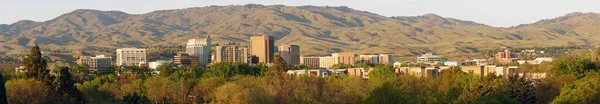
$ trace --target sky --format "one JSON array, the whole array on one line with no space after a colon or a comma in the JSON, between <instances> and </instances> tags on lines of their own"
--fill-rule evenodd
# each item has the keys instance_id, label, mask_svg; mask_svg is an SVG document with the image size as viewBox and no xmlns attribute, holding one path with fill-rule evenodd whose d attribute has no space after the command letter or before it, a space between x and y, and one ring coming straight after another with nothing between
<instances>
[{"instance_id":1,"label":"sky","mask_svg":"<svg viewBox=\"0 0 600 104\"><path fill-rule=\"evenodd\" d=\"M592 12L600 13L600 0L0 0L3 4L0 4L0 24L11 24L20 20L31 20L41 22L49 20L77 9L93 9L107 11L113 10L126 12L132 14L142 14L157 10L172 9L179 9L191 7L200 7L214 5L237 5L252 4L275 5L300 6L304 5L327 6L347 6L354 9L370 12L385 16L415 16L432 13L443 17L447 17L464 20L472 21L492 26L501 27L507 27L536 22L543 19L550 19L565 15L574 12L581 12L585 13Z\"/></svg>"}]
</instances>

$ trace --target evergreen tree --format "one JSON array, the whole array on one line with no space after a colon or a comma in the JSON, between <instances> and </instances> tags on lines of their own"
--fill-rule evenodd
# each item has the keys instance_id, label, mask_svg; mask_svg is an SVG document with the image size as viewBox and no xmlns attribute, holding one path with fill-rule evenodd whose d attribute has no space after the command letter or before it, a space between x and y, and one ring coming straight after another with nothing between
<instances>
[{"instance_id":1,"label":"evergreen tree","mask_svg":"<svg viewBox=\"0 0 600 104\"><path fill-rule=\"evenodd\" d=\"M518 101L522 104L532 104L536 102L535 90L533 85L531 81L527 80L525 77L521 77L515 74L511 75L510 75L507 80L505 85L504 92L507 96L507 97L516 99Z\"/></svg>"},{"instance_id":2,"label":"evergreen tree","mask_svg":"<svg viewBox=\"0 0 600 104\"><path fill-rule=\"evenodd\" d=\"M36 44L35 46L31 48L30 53L24 58L23 63L27 71L26 73L26 77L29 78L34 78L41 81L46 82L50 79L49 72L50 72L47 68L47 63L46 61L43 57L40 50L39 46Z\"/></svg>"},{"instance_id":3,"label":"evergreen tree","mask_svg":"<svg viewBox=\"0 0 600 104\"><path fill-rule=\"evenodd\" d=\"M56 94L60 95L59 96L60 101L64 102L63 103L67 102L72 103L85 103L85 101L83 97L83 94L73 85L75 85L75 81L72 79L72 75L69 72L69 68L67 67L61 67L59 68L58 68L60 72L59 75L59 77L55 79L54 84Z\"/></svg>"},{"instance_id":4,"label":"evergreen tree","mask_svg":"<svg viewBox=\"0 0 600 104\"><path fill-rule=\"evenodd\" d=\"M2 74L0 72L0 104L8 104L7 99L7 97L4 78Z\"/></svg>"},{"instance_id":5,"label":"evergreen tree","mask_svg":"<svg viewBox=\"0 0 600 104\"><path fill-rule=\"evenodd\" d=\"M275 55L274 58L273 63L270 69L273 70L280 72L287 72L288 69L286 65L287 65L284 59L279 55Z\"/></svg>"}]
</instances>

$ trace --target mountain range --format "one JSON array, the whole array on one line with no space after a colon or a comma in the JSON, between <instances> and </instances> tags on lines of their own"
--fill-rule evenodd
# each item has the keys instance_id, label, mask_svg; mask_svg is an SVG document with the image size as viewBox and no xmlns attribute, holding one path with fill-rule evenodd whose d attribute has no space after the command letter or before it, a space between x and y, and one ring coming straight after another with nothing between
<instances>
[{"instance_id":1,"label":"mountain range","mask_svg":"<svg viewBox=\"0 0 600 104\"><path fill-rule=\"evenodd\" d=\"M141 46L177 46L184 45L187 40L193 38L203 38L210 35L214 43L220 44L232 42L247 44L250 36L267 35L274 36L277 45L286 43L300 45L302 54L324 55L335 52L377 53L395 53L401 56L417 55L426 52L433 52L437 54L452 54L475 53L481 50L503 48L547 47L560 46L587 45L600 45L600 14L594 13L582 13L576 12L552 19L548 19L533 23L506 28L502 27L494 27L470 21L442 17L434 14L427 14L419 16L404 16L388 17L347 7L262 5L256 4L246 5L214 6L169 10L160 10L143 14L130 14L118 11L105 11L81 9L70 12L44 22L39 22L24 20L11 24L0 24L0 55L23 54L31 46L38 44L47 49L52 50L58 49L91 51Z\"/></svg>"}]
</instances>

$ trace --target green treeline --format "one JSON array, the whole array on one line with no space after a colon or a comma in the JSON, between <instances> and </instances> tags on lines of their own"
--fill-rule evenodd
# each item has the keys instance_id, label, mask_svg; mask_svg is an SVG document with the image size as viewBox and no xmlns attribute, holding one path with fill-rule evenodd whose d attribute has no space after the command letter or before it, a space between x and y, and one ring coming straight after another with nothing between
<instances>
[{"instance_id":1,"label":"green treeline","mask_svg":"<svg viewBox=\"0 0 600 104\"><path fill-rule=\"evenodd\" d=\"M19 103L162 103L176 103L180 104L195 103L230 103L234 104L245 103L258 104L281 103L355 103L378 104L400 103L411 104L465 103L484 104L504 104L563 103L567 104L576 103L600 103L600 72L597 71L599 62L588 55L570 56L558 59L551 64L546 78L536 81L515 75L503 76L479 76L461 71L458 67L445 70L437 77L418 77L395 72L391 65L360 65L373 68L367 79L342 75L323 78L312 76L294 76L284 73L289 69L299 69L286 65L284 61L276 57L274 64L269 67L265 65L250 65L243 63L219 63L204 67L198 66L187 66L173 67L168 65L158 67L159 73L152 73L151 69L135 67L120 68L116 67L112 73L100 74L89 74L83 65L56 68L52 71L48 70L47 65L39 53L39 48L34 47L24 61L28 71L21 73L15 72L3 73L6 83L0 86L0 102ZM352 67L347 65L339 65L335 67Z\"/></svg>"}]
</instances>

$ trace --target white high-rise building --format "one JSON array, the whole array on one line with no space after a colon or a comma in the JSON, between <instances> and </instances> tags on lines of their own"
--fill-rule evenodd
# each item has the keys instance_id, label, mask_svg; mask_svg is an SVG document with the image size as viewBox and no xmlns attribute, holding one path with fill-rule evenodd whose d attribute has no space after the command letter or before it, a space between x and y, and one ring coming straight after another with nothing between
<instances>
[{"instance_id":1,"label":"white high-rise building","mask_svg":"<svg viewBox=\"0 0 600 104\"><path fill-rule=\"evenodd\" d=\"M116 65L119 66L135 66L140 64L141 63L147 63L146 49L130 48L120 48L122 49L117 49L116 54Z\"/></svg>"},{"instance_id":2,"label":"white high-rise building","mask_svg":"<svg viewBox=\"0 0 600 104\"><path fill-rule=\"evenodd\" d=\"M199 65L205 65L211 62L209 62L209 61L211 49L211 40L209 35L207 38L203 39L189 39L186 48L186 53L192 56L198 56L199 58Z\"/></svg>"}]
</instances>

